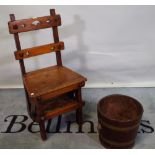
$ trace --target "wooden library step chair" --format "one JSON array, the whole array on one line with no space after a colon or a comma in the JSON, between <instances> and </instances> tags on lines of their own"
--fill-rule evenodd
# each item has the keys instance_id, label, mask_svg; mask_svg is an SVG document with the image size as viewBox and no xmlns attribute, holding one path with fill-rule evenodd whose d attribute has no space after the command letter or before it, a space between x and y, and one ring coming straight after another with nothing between
<instances>
[{"instance_id":1,"label":"wooden library step chair","mask_svg":"<svg viewBox=\"0 0 155 155\"><path fill-rule=\"evenodd\" d=\"M82 100L81 92L81 88L85 85L86 78L75 72L67 68L62 65L61 55L60 51L64 49L64 43L59 41L58 28L61 24L61 20L60 15L56 14L54 9L50 9L50 15L48 16L33 18L18 20L16 20L14 14L10 14L10 21L8 22L9 32L14 35L14 38L17 50L14 53L16 60L19 60L22 76L25 93L27 101L27 107L28 113L33 120L39 123L41 137L44 141L46 138L45 121L53 118L59 115L58 119L60 123L61 120L61 114L75 110L76 110L76 120L79 125L79 128L82 128L82 121L83 123L82 114L82 108L84 104ZM46 44L47 45L38 46L26 49L21 49L21 47L18 33L31 31L36 30L43 29L45 28L52 28L53 32L54 43ZM26 72L24 64L24 59L43 54L51 53L49 52L56 52L56 57L57 65L37 70L36 71Z\"/></svg>"}]
</instances>

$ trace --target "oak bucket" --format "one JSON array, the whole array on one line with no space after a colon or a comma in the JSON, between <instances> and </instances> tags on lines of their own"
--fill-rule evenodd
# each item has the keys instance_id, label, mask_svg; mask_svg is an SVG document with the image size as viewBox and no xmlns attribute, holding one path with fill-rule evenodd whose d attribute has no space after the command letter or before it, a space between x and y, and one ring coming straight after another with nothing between
<instances>
[{"instance_id":1,"label":"oak bucket","mask_svg":"<svg viewBox=\"0 0 155 155\"><path fill-rule=\"evenodd\" d=\"M143 108L141 104L136 100L135 99L128 96L116 94L108 96L107 96L101 99L98 104L97 106L98 120L98 125L99 139L102 145L106 147L107 148L131 148L134 146L135 140L138 130L138 129L141 119L143 112Z\"/></svg>"}]
</instances>

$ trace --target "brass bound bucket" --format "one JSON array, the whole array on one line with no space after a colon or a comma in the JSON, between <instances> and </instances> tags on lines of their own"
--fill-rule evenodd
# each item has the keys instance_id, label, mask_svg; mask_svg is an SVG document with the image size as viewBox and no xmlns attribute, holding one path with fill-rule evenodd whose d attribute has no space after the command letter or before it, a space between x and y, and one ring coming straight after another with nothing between
<instances>
[{"instance_id":1,"label":"brass bound bucket","mask_svg":"<svg viewBox=\"0 0 155 155\"><path fill-rule=\"evenodd\" d=\"M101 144L107 148L131 148L134 146L135 140L138 130L138 129L141 119L143 112L143 108L141 104L136 100L128 96L115 94L116 95L111 95L104 98L100 100L97 107L98 117L98 127L99 137Z\"/></svg>"}]
</instances>

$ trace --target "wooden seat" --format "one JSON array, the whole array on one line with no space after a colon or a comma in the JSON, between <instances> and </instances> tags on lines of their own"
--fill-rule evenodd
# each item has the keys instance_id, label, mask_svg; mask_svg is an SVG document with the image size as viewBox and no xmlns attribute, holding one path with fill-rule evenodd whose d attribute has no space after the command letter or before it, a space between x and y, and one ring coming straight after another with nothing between
<instances>
[{"instance_id":1,"label":"wooden seat","mask_svg":"<svg viewBox=\"0 0 155 155\"><path fill-rule=\"evenodd\" d=\"M79 125L80 131L82 128L83 120L82 113L82 109L84 102L82 99L81 89L85 84L86 78L79 74L63 66L61 56L61 50L64 50L64 42L59 41L58 28L61 24L61 16L56 14L54 9L50 9L50 16L39 17L26 19L16 20L14 14L11 14L10 17L11 21L8 22L9 32L14 35L15 42L17 50L14 53L16 60L19 60L22 76L25 93L27 101L27 109L28 113L32 120L38 122L40 127L40 131L41 137L44 141L46 138L45 121L53 118L58 116L58 121L60 124L62 114L75 110L76 110L76 120ZM20 40L18 34L41 29L45 29L46 28L51 28L53 32L54 43L50 43L48 44L25 49L21 49ZM55 51L57 64L55 66L51 66L46 68L35 70L36 71L26 72L24 63L24 59L44 54L49 54Z\"/></svg>"},{"instance_id":2,"label":"wooden seat","mask_svg":"<svg viewBox=\"0 0 155 155\"><path fill-rule=\"evenodd\" d=\"M51 67L45 68L35 71L29 72L24 75L24 83L29 95L29 96L36 97L40 96L44 98L44 99L48 99L48 96L53 97L60 95L60 94L68 92L74 90L75 88L83 86L86 80L86 78L71 70L63 66L53 66Z\"/></svg>"}]
</instances>

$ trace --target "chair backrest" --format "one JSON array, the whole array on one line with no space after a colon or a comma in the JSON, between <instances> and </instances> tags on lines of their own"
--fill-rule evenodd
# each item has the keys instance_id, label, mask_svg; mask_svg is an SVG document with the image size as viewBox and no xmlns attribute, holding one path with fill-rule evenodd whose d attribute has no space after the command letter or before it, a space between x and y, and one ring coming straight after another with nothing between
<instances>
[{"instance_id":1,"label":"chair backrest","mask_svg":"<svg viewBox=\"0 0 155 155\"><path fill-rule=\"evenodd\" d=\"M56 54L57 65L62 66L61 54L60 51L64 49L64 43L59 41L58 28L61 24L61 19L60 15L56 15L55 11L54 9L50 9L50 15L48 16L33 18L17 20L16 21L15 16L14 14L10 14L10 20L12 20L8 22L9 32L14 35L15 42L17 51L14 52L16 60L19 60L22 74L23 76L26 72L24 63L24 59L27 58L35 56L52 52L55 52ZM25 49L21 49L20 41L18 33L26 32L31 31L42 29L46 29L44 28L52 28L53 32L54 43L34 47Z\"/></svg>"}]
</instances>

